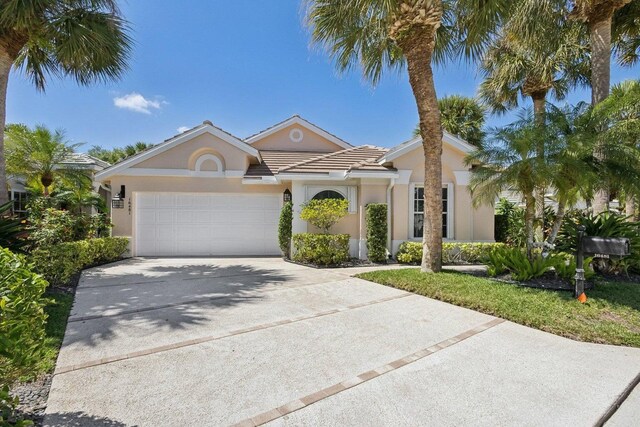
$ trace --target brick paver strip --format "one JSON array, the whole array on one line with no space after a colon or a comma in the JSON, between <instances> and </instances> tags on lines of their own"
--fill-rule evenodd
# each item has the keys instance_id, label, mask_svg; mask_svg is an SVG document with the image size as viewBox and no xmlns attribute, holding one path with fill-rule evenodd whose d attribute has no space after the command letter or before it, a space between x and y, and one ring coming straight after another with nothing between
<instances>
[{"instance_id":1,"label":"brick paver strip","mask_svg":"<svg viewBox=\"0 0 640 427\"><path fill-rule=\"evenodd\" d=\"M128 310L124 310L110 314L101 314L82 316L71 316L68 321L68 323L77 322L82 322L92 320L122 316L144 312L165 309L185 305L205 304L217 300L233 298L251 298L257 294L248 293L245 295L223 295L212 297L205 297L187 301L183 301L141 308ZM320 285L333 282L320 281L322 282L310 283L298 285L261 290L260 293L269 292L285 291L291 289L295 289L304 287Z\"/></svg>"},{"instance_id":2,"label":"brick paver strip","mask_svg":"<svg viewBox=\"0 0 640 427\"><path fill-rule=\"evenodd\" d=\"M355 377L285 404L279 407L241 421L232 427L251 426L258 426L274 420L313 404L328 397L332 396L389 372L393 371L460 342L504 322L504 319L496 318L488 322L466 331L453 337L389 363L378 368L365 372Z\"/></svg>"},{"instance_id":3,"label":"brick paver strip","mask_svg":"<svg viewBox=\"0 0 640 427\"><path fill-rule=\"evenodd\" d=\"M78 370L115 362L149 355L213 341L234 336L266 329L335 314L347 311L416 295L409 293L403 293L403 294L374 300L338 309L334 309L305 316L300 316L290 319L281 320L231 331L225 334L209 336L179 342L120 355L89 361L79 364L60 367L55 370L54 375L59 375Z\"/></svg>"}]
</instances>

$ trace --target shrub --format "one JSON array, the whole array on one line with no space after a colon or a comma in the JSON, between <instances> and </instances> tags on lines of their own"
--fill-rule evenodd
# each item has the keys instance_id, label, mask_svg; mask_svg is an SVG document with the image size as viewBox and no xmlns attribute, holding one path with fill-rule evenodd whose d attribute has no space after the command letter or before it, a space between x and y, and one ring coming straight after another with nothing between
<instances>
[{"instance_id":1,"label":"shrub","mask_svg":"<svg viewBox=\"0 0 640 427\"><path fill-rule=\"evenodd\" d=\"M42 277L32 272L31 267L22 256L14 254L7 249L0 249L0 425L12 414L17 401L9 396L9 386L21 377L28 375L39 361L44 350L46 316L44 310L47 301L43 296L47 283Z\"/></svg>"},{"instance_id":2,"label":"shrub","mask_svg":"<svg viewBox=\"0 0 640 427\"><path fill-rule=\"evenodd\" d=\"M494 248L506 247L501 243L443 243L442 260L443 264L475 264L487 262L489 255ZM398 262L406 264L420 264L422 259L422 242L412 242L408 241L401 244L396 255Z\"/></svg>"},{"instance_id":3,"label":"shrub","mask_svg":"<svg viewBox=\"0 0 640 427\"><path fill-rule=\"evenodd\" d=\"M373 262L385 262L387 259L387 250L386 246L387 242L387 234L388 230L387 225L387 204L378 203L380 204L367 204L366 211L367 240L368 258Z\"/></svg>"},{"instance_id":4,"label":"shrub","mask_svg":"<svg viewBox=\"0 0 640 427\"><path fill-rule=\"evenodd\" d=\"M348 213L348 201L343 199L323 199L319 200L313 199L303 205L300 218L310 223L321 230L325 234L329 232L329 229Z\"/></svg>"},{"instance_id":5,"label":"shrub","mask_svg":"<svg viewBox=\"0 0 640 427\"><path fill-rule=\"evenodd\" d=\"M25 230L22 221L8 216L13 206L13 201L0 205L0 246L11 250L15 252L20 251L24 247L26 242L22 237Z\"/></svg>"},{"instance_id":6,"label":"shrub","mask_svg":"<svg viewBox=\"0 0 640 427\"><path fill-rule=\"evenodd\" d=\"M574 282L575 278L577 265L575 256L567 253L560 253L558 254L552 255L555 260L554 269L558 277L569 282ZM593 257L585 257L584 260L585 279L589 280L595 276L595 272L592 266Z\"/></svg>"},{"instance_id":7,"label":"shrub","mask_svg":"<svg viewBox=\"0 0 640 427\"><path fill-rule=\"evenodd\" d=\"M301 233L293 235L293 240L295 251L293 258L295 261L314 264L324 266L340 264L349 260L349 242L350 236L347 234L330 235L326 234Z\"/></svg>"},{"instance_id":8,"label":"shrub","mask_svg":"<svg viewBox=\"0 0 640 427\"><path fill-rule=\"evenodd\" d=\"M30 258L34 265L35 271L43 275L52 286L64 286L68 284L72 277L88 266L116 261L126 252L128 242L127 238L109 237L62 243L46 247L40 247L31 252Z\"/></svg>"},{"instance_id":9,"label":"shrub","mask_svg":"<svg viewBox=\"0 0 640 427\"><path fill-rule=\"evenodd\" d=\"M487 260L488 272L489 276L495 276L503 273L507 271L510 272L513 279L519 281L527 281L541 276L553 268L554 268L558 261L557 257L544 257L540 254L535 254L532 259L527 258L526 251L519 248L503 247L497 247L492 250L490 255Z\"/></svg>"},{"instance_id":10,"label":"shrub","mask_svg":"<svg viewBox=\"0 0 640 427\"><path fill-rule=\"evenodd\" d=\"M495 214L494 219L494 234L496 242L507 242L509 234L509 216L506 214Z\"/></svg>"},{"instance_id":11,"label":"shrub","mask_svg":"<svg viewBox=\"0 0 640 427\"><path fill-rule=\"evenodd\" d=\"M45 247L75 240L78 227L78 219L72 215L69 211L59 210L52 208L46 208L39 214L34 213L29 215L29 228L30 232L29 237L36 247Z\"/></svg>"},{"instance_id":12,"label":"shrub","mask_svg":"<svg viewBox=\"0 0 640 427\"><path fill-rule=\"evenodd\" d=\"M280 216L278 230L278 234L279 246L285 258L290 258L291 254L292 223L293 217L293 206L292 202L286 202L283 206Z\"/></svg>"},{"instance_id":13,"label":"shrub","mask_svg":"<svg viewBox=\"0 0 640 427\"><path fill-rule=\"evenodd\" d=\"M640 271L640 222L629 222L625 216L611 212L607 212L596 215L575 211L566 216L557 237L556 244L556 249L563 252L575 253L577 246L577 226L582 225L586 226L585 235L589 236L610 237L628 237L630 241L630 256L622 258L600 259L594 259L593 264L597 271L616 274L629 270Z\"/></svg>"}]
</instances>

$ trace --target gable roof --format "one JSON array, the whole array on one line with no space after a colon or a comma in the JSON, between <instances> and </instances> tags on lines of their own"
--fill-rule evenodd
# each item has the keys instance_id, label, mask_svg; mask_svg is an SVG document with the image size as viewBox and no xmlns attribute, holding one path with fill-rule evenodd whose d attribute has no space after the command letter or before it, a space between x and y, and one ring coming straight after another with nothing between
<instances>
[{"instance_id":1,"label":"gable roof","mask_svg":"<svg viewBox=\"0 0 640 427\"><path fill-rule=\"evenodd\" d=\"M127 159L103 170L95 175L97 179L103 179L117 174L133 166L183 143L187 142L196 137L207 133L217 137L250 155L260 159L259 151L244 142L240 139L214 125L209 121L204 121L202 124L195 127L164 141L164 142L154 146Z\"/></svg>"},{"instance_id":2,"label":"gable roof","mask_svg":"<svg viewBox=\"0 0 640 427\"><path fill-rule=\"evenodd\" d=\"M353 147L352 145L312 123L304 119L298 115L295 115L245 139L245 142L249 144L253 144L260 140L281 130L292 125L296 125L304 128L319 135L342 148L347 149Z\"/></svg>"},{"instance_id":3,"label":"gable roof","mask_svg":"<svg viewBox=\"0 0 640 427\"><path fill-rule=\"evenodd\" d=\"M110 166L109 163L84 153L71 153L64 161L60 162L60 165L66 165L74 167L92 169L97 170L101 170L106 168Z\"/></svg>"},{"instance_id":4,"label":"gable roof","mask_svg":"<svg viewBox=\"0 0 640 427\"><path fill-rule=\"evenodd\" d=\"M422 142L422 138L418 136L410 140L400 144L393 148L378 160L380 164L393 161L395 159L421 146ZM444 143L460 151L465 154L473 153L477 148L464 140L445 131L443 133L443 143Z\"/></svg>"}]
</instances>

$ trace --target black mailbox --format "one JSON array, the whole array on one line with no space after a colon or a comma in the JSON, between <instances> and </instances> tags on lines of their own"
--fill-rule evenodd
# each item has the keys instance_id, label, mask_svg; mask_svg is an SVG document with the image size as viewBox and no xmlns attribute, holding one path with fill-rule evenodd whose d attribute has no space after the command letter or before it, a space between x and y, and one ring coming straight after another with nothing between
<instances>
[{"instance_id":1,"label":"black mailbox","mask_svg":"<svg viewBox=\"0 0 640 427\"><path fill-rule=\"evenodd\" d=\"M626 256L630 254L630 242L628 238L611 238L601 237L585 236L582 240L582 248L584 253L589 254L595 254L619 256Z\"/></svg>"}]
</instances>

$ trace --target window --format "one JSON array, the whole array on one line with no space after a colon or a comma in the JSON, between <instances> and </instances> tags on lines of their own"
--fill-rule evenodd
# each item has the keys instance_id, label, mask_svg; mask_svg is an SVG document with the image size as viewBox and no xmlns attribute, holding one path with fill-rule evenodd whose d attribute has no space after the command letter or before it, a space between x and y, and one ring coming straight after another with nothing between
<instances>
[{"instance_id":1,"label":"window","mask_svg":"<svg viewBox=\"0 0 640 427\"><path fill-rule=\"evenodd\" d=\"M10 194L11 199L13 202L13 213L20 217L27 217L27 211L26 207L27 203L27 192L12 191Z\"/></svg>"},{"instance_id":2,"label":"window","mask_svg":"<svg viewBox=\"0 0 640 427\"><path fill-rule=\"evenodd\" d=\"M342 200L346 198L340 193L336 191L332 190L325 190L318 192L313 198L314 200L333 199L337 199Z\"/></svg>"},{"instance_id":3,"label":"window","mask_svg":"<svg viewBox=\"0 0 640 427\"><path fill-rule=\"evenodd\" d=\"M413 193L413 238L423 238L424 222L424 188L416 186ZM444 238L449 238L449 226L448 228L449 210L448 187L442 187L442 199L443 225L442 232Z\"/></svg>"}]
</instances>

